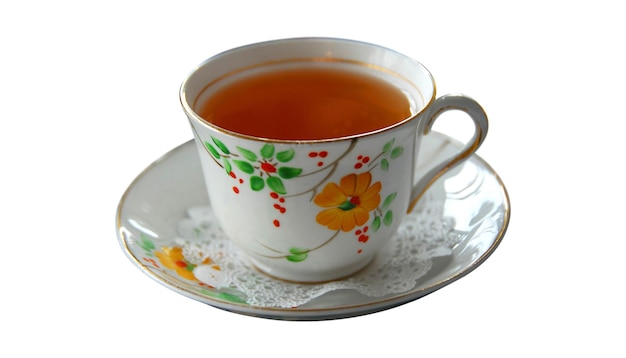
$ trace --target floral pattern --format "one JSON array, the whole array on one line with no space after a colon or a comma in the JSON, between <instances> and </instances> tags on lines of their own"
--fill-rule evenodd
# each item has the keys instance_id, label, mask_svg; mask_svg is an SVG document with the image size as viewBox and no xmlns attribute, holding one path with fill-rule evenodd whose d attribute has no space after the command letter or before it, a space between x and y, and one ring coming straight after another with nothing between
<instances>
[{"instance_id":1,"label":"floral pattern","mask_svg":"<svg viewBox=\"0 0 626 358\"><path fill-rule=\"evenodd\" d=\"M380 191L382 186L379 181L371 185L372 176L368 171L357 175L353 173L343 177L338 185L332 182L327 184L324 188L322 192L315 197L314 201L319 207L328 208L323 210L316 216L316 221L332 230L341 230L345 232L351 231L357 226L361 226L367 223L370 217L369 212L377 208L380 202Z\"/></svg>"},{"instance_id":2,"label":"floral pattern","mask_svg":"<svg viewBox=\"0 0 626 358\"><path fill-rule=\"evenodd\" d=\"M433 257L452 255L451 248L457 245L466 235L454 229L454 220L449 217L442 217L443 201L428 200L423 208L411 215L394 236L389 247L381 252L374 265L348 279L312 285L305 285L276 280L257 271L220 229L211 207L189 207L185 218L178 222L177 236L169 238L162 237L157 239L146 233L135 233L131 237L130 251L154 277L160 277L165 285L176 290L182 288L204 302L211 303L217 301L264 308L296 308L333 290L354 290L368 297L382 297L390 294L406 292L431 269ZM219 284L207 277L206 270L221 273ZM212 266L220 268L215 271Z\"/></svg>"},{"instance_id":3,"label":"floral pattern","mask_svg":"<svg viewBox=\"0 0 626 358\"><path fill-rule=\"evenodd\" d=\"M295 147L278 151L273 143L265 143L258 151L235 145L233 150L219 139L211 136L210 140L202 140L205 148L215 163L224 169L227 174L236 181L231 190L238 195L246 184L253 191L258 192L268 189L271 200L268 202L278 215L284 215L287 211L286 201L291 197L311 193L311 201L321 209L312 220L332 231L326 241L315 247L292 247L285 251L273 248L270 243L258 243L273 254L263 257L285 259L292 262L301 262L307 259L312 252L325 246L334 240L342 232L352 232L359 243L364 244L369 241L369 230L376 232L383 226L391 226L393 222L393 212L390 207L398 193L388 193L383 201L381 196L385 190L381 181L374 181L372 172L376 170L383 173L390 172L390 162L403 154L405 148L395 145L395 138L385 143L379 153L359 153L350 157L359 139L353 139L348 148L342 153L332 153L331 149L325 149L303 153L303 158L315 159L317 168L307 173L301 168L287 165L299 154ZM293 180L321 172L328 171L327 175L309 188L297 193L288 193L284 180ZM340 162L350 158L356 162L352 165L354 172L344 176L337 182L328 181ZM279 229L281 225L280 216L272 220L273 226ZM358 249L357 254L362 253L362 249Z\"/></svg>"},{"instance_id":4,"label":"floral pattern","mask_svg":"<svg viewBox=\"0 0 626 358\"><path fill-rule=\"evenodd\" d=\"M216 138L212 137L212 143L208 141L204 141L205 147L219 165L223 167L227 174L237 180L237 176L233 170L233 165L245 174L249 175L249 186L254 191L260 191L267 187L277 194L287 194L283 181L285 179L291 179L299 176L302 172L301 168L290 167L282 164L289 162L294 158L295 152L292 148L284 151L276 152L273 144L265 144L258 153L238 146L236 148L238 153L231 151L223 142ZM239 193L239 188L233 188L234 193ZM239 179L240 184L244 183L243 179Z\"/></svg>"},{"instance_id":5,"label":"floral pattern","mask_svg":"<svg viewBox=\"0 0 626 358\"><path fill-rule=\"evenodd\" d=\"M154 254L164 266L170 269L175 270L178 275L189 280L198 281L198 279L194 273L194 270L200 266L205 267L212 271L220 272L221 270L220 266L215 263L211 258L205 258L200 265L193 264L186 259L185 258L181 247L162 247L162 251L158 251ZM217 275L213 275L214 281L216 281Z\"/></svg>"},{"instance_id":6,"label":"floral pattern","mask_svg":"<svg viewBox=\"0 0 626 358\"><path fill-rule=\"evenodd\" d=\"M246 303L245 294L223 286L224 279L221 266L213 259L209 257L201 258L201 262L195 263L193 258L186 256L182 246L164 246L158 249L151 238L143 233L137 245L145 251L144 261L150 264L156 269L165 271L167 269L174 271L179 277L192 282L199 286L199 292L205 295L236 303ZM159 264L154 258L158 258ZM162 268L159 263L164 267Z\"/></svg>"}]
</instances>

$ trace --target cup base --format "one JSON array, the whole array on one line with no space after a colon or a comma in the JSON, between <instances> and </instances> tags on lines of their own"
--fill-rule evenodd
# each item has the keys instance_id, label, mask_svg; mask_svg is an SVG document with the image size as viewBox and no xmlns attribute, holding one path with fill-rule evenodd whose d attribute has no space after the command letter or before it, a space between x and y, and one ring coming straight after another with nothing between
<instances>
[{"instance_id":1,"label":"cup base","mask_svg":"<svg viewBox=\"0 0 626 358\"><path fill-rule=\"evenodd\" d=\"M366 260L360 261L352 265L336 270L325 272L319 272L307 273L288 271L279 271L250 258L250 261L255 270L265 275L275 279L290 283L299 284L321 284L333 281L341 280L349 277L359 272L367 267L370 263L374 261L375 255Z\"/></svg>"}]
</instances>

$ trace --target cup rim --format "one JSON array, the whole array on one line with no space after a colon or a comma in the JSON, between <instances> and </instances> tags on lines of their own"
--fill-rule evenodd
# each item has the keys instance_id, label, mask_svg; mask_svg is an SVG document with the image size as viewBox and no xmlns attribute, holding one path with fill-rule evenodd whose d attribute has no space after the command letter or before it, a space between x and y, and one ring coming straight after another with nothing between
<instances>
[{"instance_id":1,"label":"cup rim","mask_svg":"<svg viewBox=\"0 0 626 358\"><path fill-rule=\"evenodd\" d=\"M436 83L430 71L422 64L416 60L399 52L383 46L372 43L357 40L331 37L292 37L256 42L232 48L216 54L208 58L195 67L186 77L180 85L179 94L179 99L187 117L222 134L249 140L272 143L291 144L325 143L349 140L371 136L397 128L415 120L430 107L436 97ZM326 42L358 44L383 50L405 59L421 69L428 78L432 86L432 93L430 98L424 98L424 105L409 117L382 128L367 132L353 134L339 137L315 139L283 139L262 137L241 133L216 125L201 117L192 107L190 103L191 98L187 97L187 86L196 74L202 69L218 59L233 53L256 47L260 47L280 43L290 43L310 42ZM242 71L254 67L267 65L281 61L267 61L239 69ZM330 58L327 62L360 62L348 60ZM363 62L362 64L384 70L384 67ZM200 92L211 86L210 82ZM311 57L307 60L316 60ZM396 73L389 70L386 72ZM230 75L225 73L224 77ZM284 61L289 62L290 58ZM192 101L196 102L197 98ZM294 58L290 60L298 60Z\"/></svg>"}]
</instances>

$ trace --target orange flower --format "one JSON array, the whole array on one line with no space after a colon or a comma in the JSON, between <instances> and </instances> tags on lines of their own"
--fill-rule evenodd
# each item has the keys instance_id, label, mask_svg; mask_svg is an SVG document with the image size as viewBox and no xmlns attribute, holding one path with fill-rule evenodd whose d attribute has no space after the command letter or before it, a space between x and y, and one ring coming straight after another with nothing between
<instances>
[{"instance_id":1,"label":"orange flower","mask_svg":"<svg viewBox=\"0 0 626 358\"><path fill-rule=\"evenodd\" d=\"M380 197L381 183L377 182L370 186L371 180L371 174L368 172L357 174L349 174L341 179L339 185L335 183L330 183L325 186L322 192L317 195L314 200L315 204L328 209L323 210L317 215L316 220L319 224L327 226L331 230L341 230L345 232L350 231L357 226L364 225L369 219L369 212L377 208L380 202Z\"/></svg>"},{"instance_id":2,"label":"orange flower","mask_svg":"<svg viewBox=\"0 0 626 358\"><path fill-rule=\"evenodd\" d=\"M210 287L215 287L219 285L221 281L221 267L209 257L205 258L200 264L194 264L185 259L182 247L162 247L162 252L156 251L155 255L164 266L170 269L175 270L178 275L186 279L193 281L197 281ZM199 277L195 277L197 273Z\"/></svg>"},{"instance_id":3,"label":"orange flower","mask_svg":"<svg viewBox=\"0 0 626 358\"><path fill-rule=\"evenodd\" d=\"M178 247L168 248L170 247L162 247L163 252L155 252L155 254L161 263L168 268L175 270L178 275L189 280L195 281L196 279L193 273L195 266L187 261L184 257L182 252L182 248Z\"/></svg>"}]
</instances>

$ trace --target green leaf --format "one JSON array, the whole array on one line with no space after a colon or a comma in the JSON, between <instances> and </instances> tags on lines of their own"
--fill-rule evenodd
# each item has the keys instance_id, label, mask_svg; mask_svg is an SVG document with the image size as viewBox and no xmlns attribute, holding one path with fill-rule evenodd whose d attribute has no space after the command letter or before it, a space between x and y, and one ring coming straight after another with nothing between
<instances>
[{"instance_id":1,"label":"green leaf","mask_svg":"<svg viewBox=\"0 0 626 358\"><path fill-rule=\"evenodd\" d=\"M278 167L278 172L279 176L285 179L290 179L298 176L304 171L300 168L284 167L280 167L279 169Z\"/></svg>"},{"instance_id":2,"label":"green leaf","mask_svg":"<svg viewBox=\"0 0 626 358\"><path fill-rule=\"evenodd\" d=\"M293 247L288 250L292 254L287 256L286 257L287 260L293 262L300 262L304 261L307 257L310 250L302 248L294 247Z\"/></svg>"},{"instance_id":3,"label":"green leaf","mask_svg":"<svg viewBox=\"0 0 626 358\"><path fill-rule=\"evenodd\" d=\"M232 166L229 160L225 157L223 158L224 168L227 174L230 174L232 170Z\"/></svg>"},{"instance_id":4,"label":"green leaf","mask_svg":"<svg viewBox=\"0 0 626 358\"><path fill-rule=\"evenodd\" d=\"M304 254L309 252L310 251L309 249L294 247L293 247L289 249L289 253L294 254Z\"/></svg>"},{"instance_id":5,"label":"green leaf","mask_svg":"<svg viewBox=\"0 0 626 358\"><path fill-rule=\"evenodd\" d=\"M243 172L247 174L252 174L254 171L254 167L248 162L240 160L233 160L233 163Z\"/></svg>"},{"instance_id":6,"label":"green leaf","mask_svg":"<svg viewBox=\"0 0 626 358\"><path fill-rule=\"evenodd\" d=\"M294 158L295 154L295 150L294 149L291 149L283 151L277 153L276 155L276 159L280 162L286 163L287 162Z\"/></svg>"},{"instance_id":7,"label":"green leaf","mask_svg":"<svg viewBox=\"0 0 626 358\"><path fill-rule=\"evenodd\" d=\"M270 158L273 156L275 148L273 144L266 143L261 149L260 154L261 154L263 158Z\"/></svg>"},{"instance_id":8,"label":"green leaf","mask_svg":"<svg viewBox=\"0 0 626 358\"><path fill-rule=\"evenodd\" d=\"M141 241L137 244L141 247L146 251L151 251L155 249L155 245L154 244L148 237L142 234L141 237Z\"/></svg>"},{"instance_id":9,"label":"green leaf","mask_svg":"<svg viewBox=\"0 0 626 358\"><path fill-rule=\"evenodd\" d=\"M382 209L383 211L387 209L389 205L393 202L397 195L397 193L395 192L386 197L383 203Z\"/></svg>"},{"instance_id":10,"label":"green leaf","mask_svg":"<svg viewBox=\"0 0 626 358\"><path fill-rule=\"evenodd\" d=\"M256 162L258 159L257 155L253 152L249 150L245 149L241 147L237 147L238 150L244 158L252 162Z\"/></svg>"},{"instance_id":11,"label":"green leaf","mask_svg":"<svg viewBox=\"0 0 626 358\"><path fill-rule=\"evenodd\" d=\"M286 259L291 262L300 262L304 261L307 257L309 255L305 254L299 254L295 255L292 255L286 256Z\"/></svg>"},{"instance_id":12,"label":"green leaf","mask_svg":"<svg viewBox=\"0 0 626 358\"><path fill-rule=\"evenodd\" d=\"M390 226L393 220L393 214L391 210L390 210L386 212L384 218L383 217L383 222L385 226Z\"/></svg>"},{"instance_id":13,"label":"green leaf","mask_svg":"<svg viewBox=\"0 0 626 358\"><path fill-rule=\"evenodd\" d=\"M219 299L235 303L240 303L244 304L247 303L245 299L238 296L237 295L225 292L216 292L205 289L201 289L200 292L203 294Z\"/></svg>"},{"instance_id":14,"label":"green leaf","mask_svg":"<svg viewBox=\"0 0 626 358\"><path fill-rule=\"evenodd\" d=\"M222 142L218 139L214 137L211 137L216 146L225 154L230 154L230 152L224 143Z\"/></svg>"},{"instance_id":15,"label":"green leaf","mask_svg":"<svg viewBox=\"0 0 626 358\"><path fill-rule=\"evenodd\" d=\"M385 158L381 160L381 169L385 171L388 171L389 169L389 163L387 159Z\"/></svg>"},{"instance_id":16,"label":"green leaf","mask_svg":"<svg viewBox=\"0 0 626 358\"><path fill-rule=\"evenodd\" d=\"M381 224L381 220L379 216L376 216L373 221L371 225L373 231L375 232L379 229Z\"/></svg>"},{"instance_id":17,"label":"green leaf","mask_svg":"<svg viewBox=\"0 0 626 358\"><path fill-rule=\"evenodd\" d=\"M356 206L357 205L353 203L349 200L347 200L338 206L336 207L343 211L348 211L354 209Z\"/></svg>"},{"instance_id":18,"label":"green leaf","mask_svg":"<svg viewBox=\"0 0 626 358\"><path fill-rule=\"evenodd\" d=\"M404 147L397 147L393 149L391 153L391 158L394 159L398 157L403 154L404 149L402 148Z\"/></svg>"},{"instance_id":19,"label":"green leaf","mask_svg":"<svg viewBox=\"0 0 626 358\"><path fill-rule=\"evenodd\" d=\"M263 189L265 187L265 183L263 179L261 177L257 176L251 176L250 179L250 185L251 189L255 191L259 191Z\"/></svg>"},{"instance_id":20,"label":"green leaf","mask_svg":"<svg viewBox=\"0 0 626 358\"><path fill-rule=\"evenodd\" d=\"M244 304L247 303L246 300L239 297L233 294L228 293L224 292L222 292L218 294L217 293L216 298L225 300L231 302L236 303L240 303Z\"/></svg>"},{"instance_id":21,"label":"green leaf","mask_svg":"<svg viewBox=\"0 0 626 358\"><path fill-rule=\"evenodd\" d=\"M395 138L385 144L383 148L383 153L385 153L389 151L393 145L395 141Z\"/></svg>"},{"instance_id":22,"label":"green leaf","mask_svg":"<svg viewBox=\"0 0 626 358\"><path fill-rule=\"evenodd\" d=\"M204 144L207 150L217 159L218 159L221 157L220 155L214 147L207 141L205 141Z\"/></svg>"},{"instance_id":23,"label":"green leaf","mask_svg":"<svg viewBox=\"0 0 626 358\"><path fill-rule=\"evenodd\" d=\"M267 178L267 184L270 188L270 189L279 194L283 194L283 195L287 193L283 183L281 179L275 176L273 176Z\"/></svg>"}]
</instances>

